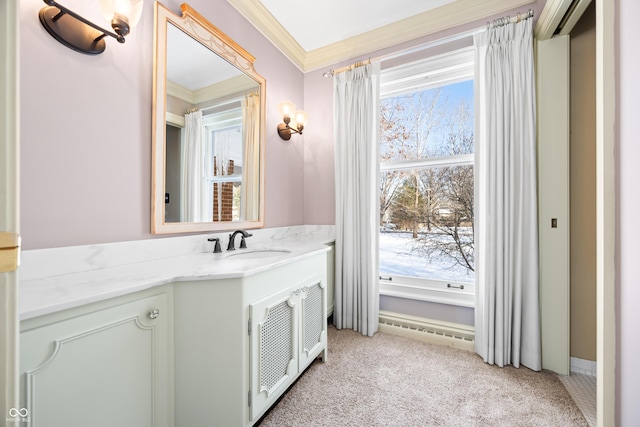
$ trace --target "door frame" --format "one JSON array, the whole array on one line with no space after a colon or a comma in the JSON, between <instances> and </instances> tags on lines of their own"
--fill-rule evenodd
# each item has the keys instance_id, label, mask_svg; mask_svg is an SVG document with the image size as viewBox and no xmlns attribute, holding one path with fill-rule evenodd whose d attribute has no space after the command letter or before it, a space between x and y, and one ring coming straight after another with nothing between
<instances>
[{"instance_id":1,"label":"door frame","mask_svg":"<svg viewBox=\"0 0 640 427\"><path fill-rule=\"evenodd\" d=\"M0 104L0 176L0 307L5 307L0 312L0 348L5 349L0 354L0 398L0 421L11 418L11 408L22 411L19 404L18 395L19 388L18 379L19 320L18 309L18 278L17 267L19 260L19 192L18 178L19 174L19 110L19 83L18 64L19 46L18 42L19 14L19 0L5 0L0 3L0 62L9 66L0 67L0 91L5 99Z\"/></svg>"}]
</instances>

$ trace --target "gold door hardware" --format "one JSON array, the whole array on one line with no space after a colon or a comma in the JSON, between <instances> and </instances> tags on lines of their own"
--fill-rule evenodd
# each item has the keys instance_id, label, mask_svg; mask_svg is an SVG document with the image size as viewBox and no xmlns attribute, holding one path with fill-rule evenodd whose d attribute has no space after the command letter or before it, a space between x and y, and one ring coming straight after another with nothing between
<instances>
[{"instance_id":1,"label":"gold door hardware","mask_svg":"<svg viewBox=\"0 0 640 427\"><path fill-rule=\"evenodd\" d=\"M19 260L20 237L18 233L14 232L0 232L0 272L9 272L14 271L18 268Z\"/></svg>"}]
</instances>

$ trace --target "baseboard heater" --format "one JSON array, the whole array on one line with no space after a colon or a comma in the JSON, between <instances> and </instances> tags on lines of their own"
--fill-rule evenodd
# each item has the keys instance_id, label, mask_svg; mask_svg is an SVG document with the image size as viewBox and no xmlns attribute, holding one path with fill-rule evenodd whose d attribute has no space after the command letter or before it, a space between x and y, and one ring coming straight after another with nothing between
<instances>
[{"instance_id":1,"label":"baseboard heater","mask_svg":"<svg viewBox=\"0 0 640 427\"><path fill-rule=\"evenodd\" d=\"M397 313L385 311L380 311L379 316L379 331L385 333L401 336L435 344L451 346L457 348L469 351L474 351L474 327L466 325L440 321Z\"/></svg>"}]
</instances>

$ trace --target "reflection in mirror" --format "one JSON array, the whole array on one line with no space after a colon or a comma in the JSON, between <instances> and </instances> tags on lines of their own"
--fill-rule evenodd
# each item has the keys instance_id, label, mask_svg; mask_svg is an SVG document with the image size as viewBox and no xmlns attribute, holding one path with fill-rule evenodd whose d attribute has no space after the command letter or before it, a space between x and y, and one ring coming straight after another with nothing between
<instances>
[{"instance_id":1,"label":"reflection in mirror","mask_svg":"<svg viewBox=\"0 0 640 427\"><path fill-rule=\"evenodd\" d=\"M187 5L182 5L183 17L177 17L156 2L157 31L156 38L156 97L154 116L154 157L153 232L158 233L261 227L263 223L264 94L265 82L253 69L253 57L205 20Z\"/></svg>"}]
</instances>

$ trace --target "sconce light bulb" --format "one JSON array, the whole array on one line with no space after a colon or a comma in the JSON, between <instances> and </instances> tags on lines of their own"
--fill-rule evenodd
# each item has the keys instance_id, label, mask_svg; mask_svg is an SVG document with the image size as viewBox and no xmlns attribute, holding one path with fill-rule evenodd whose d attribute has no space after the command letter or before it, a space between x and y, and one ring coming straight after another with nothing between
<instances>
[{"instance_id":1,"label":"sconce light bulb","mask_svg":"<svg viewBox=\"0 0 640 427\"><path fill-rule=\"evenodd\" d=\"M102 13L106 20L110 22L115 32L119 35L124 36L128 34L131 28L135 27L141 17L143 6L143 0L100 0L100 8Z\"/></svg>"},{"instance_id":2,"label":"sconce light bulb","mask_svg":"<svg viewBox=\"0 0 640 427\"><path fill-rule=\"evenodd\" d=\"M303 127L307 125L308 119L308 113L302 110L298 110L295 114L295 122L297 123L298 127Z\"/></svg>"},{"instance_id":3,"label":"sconce light bulb","mask_svg":"<svg viewBox=\"0 0 640 427\"><path fill-rule=\"evenodd\" d=\"M294 103L290 101L285 101L278 104L278 109L280 116L284 118L293 116L295 109L296 108Z\"/></svg>"},{"instance_id":4,"label":"sconce light bulb","mask_svg":"<svg viewBox=\"0 0 640 427\"><path fill-rule=\"evenodd\" d=\"M114 14L114 15L111 21L111 25L114 30L116 34L124 38L124 36L128 35L130 31L130 28L127 17L122 15ZM117 39L120 41L120 38Z\"/></svg>"}]
</instances>

